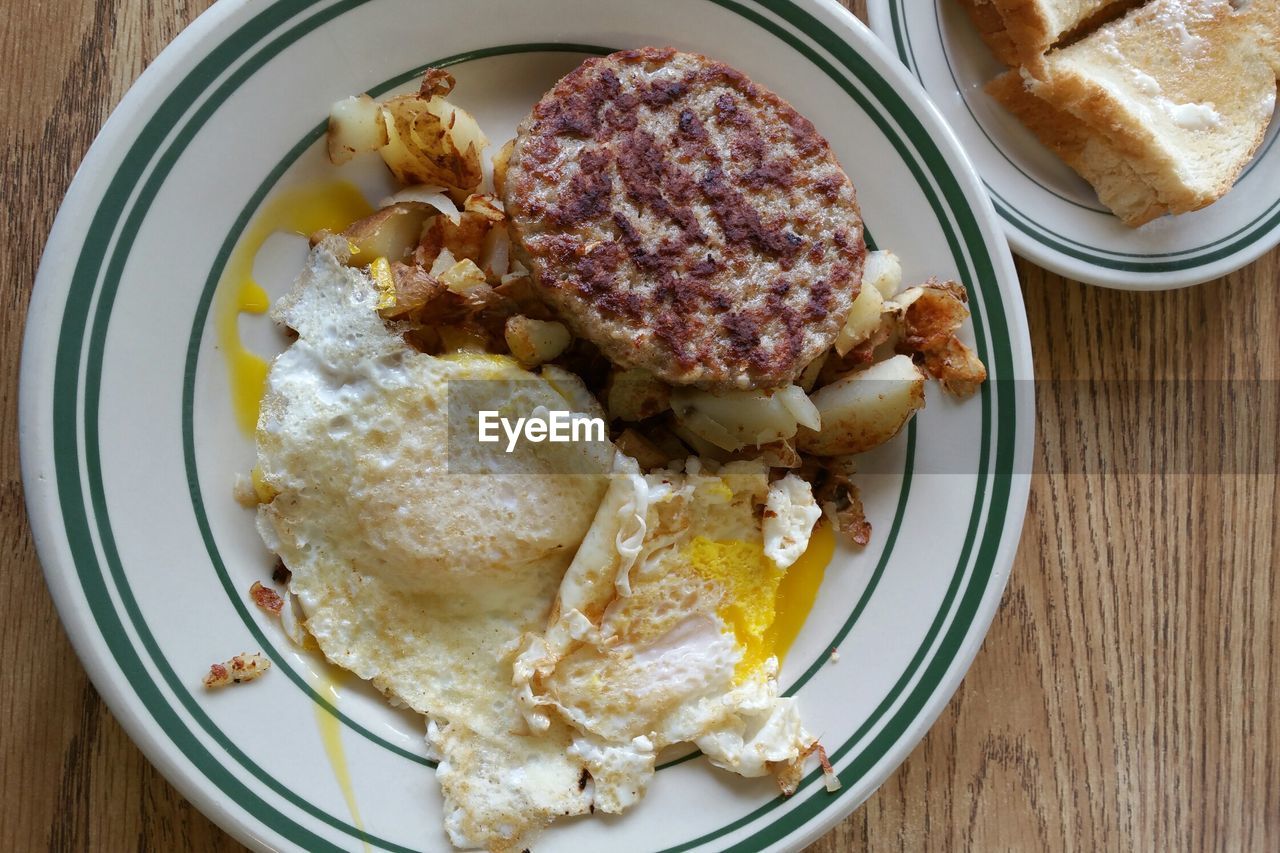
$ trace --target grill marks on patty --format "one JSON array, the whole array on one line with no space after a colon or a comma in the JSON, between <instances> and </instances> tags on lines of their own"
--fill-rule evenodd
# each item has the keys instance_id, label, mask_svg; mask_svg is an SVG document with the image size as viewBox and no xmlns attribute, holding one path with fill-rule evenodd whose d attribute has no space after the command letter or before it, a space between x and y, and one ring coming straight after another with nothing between
<instances>
[{"instance_id":1,"label":"grill marks on patty","mask_svg":"<svg viewBox=\"0 0 1280 853\"><path fill-rule=\"evenodd\" d=\"M781 384L802 369L816 333L833 337L857 290L863 251L861 224L850 187L810 122L732 68L672 51L644 49L612 55L596 70L591 59L540 102L522 128L516 170L524 174L508 184L508 203L518 239L542 286L580 300L592 311L647 328L679 368L669 382L688 372L707 384L742 384L743 369L752 375L751 385ZM828 204L843 201L852 211L824 232L784 201L790 194L815 190ZM775 270L763 293L746 300L737 299L762 259ZM610 61L658 67L675 57L684 58L652 76L619 73ZM824 273L796 280L790 273L799 261ZM570 318L580 334L593 339L589 320ZM605 352L626 363L645 363L645 357L628 358L604 345ZM801 165L816 166L816 180L797 171ZM763 121L762 103L781 121ZM704 93L727 86L708 105ZM797 164L787 151L815 163Z\"/></svg>"},{"instance_id":2,"label":"grill marks on patty","mask_svg":"<svg viewBox=\"0 0 1280 853\"><path fill-rule=\"evenodd\" d=\"M694 201L696 184L691 170L681 168L668 160L652 134L640 129L633 129L618 142L618 173L628 196L638 207L645 209L675 225L682 235L682 248L695 243L705 245L708 239L690 206Z\"/></svg>"},{"instance_id":3,"label":"grill marks on patty","mask_svg":"<svg viewBox=\"0 0 1280 853\"><path fill-rule=\"evenodd\" d=\"M685 270L685 252L692 247L707 247L710 240L690 206L701 197L710 207L726 244L749 246L785 261L803 246L801 237L781 227L768 227L753 206L726 179L723 160L693 110L681 109L673 141L686 163L673 162L651 133L637 126L634 110L640 102L651 107L667 106L685 95L696 74L680 80L655 80L638 95L619 95L617 75L606 71L588 89L588 94L557 116L557 125L575 134L588 125L597 128L596 138L611 130L617 135L613 146L586 150L580 160L579 169L549 215L560 226L572 226L604 215L611 206L614 167L629 200L678 230L679 237L662 239L656 251L646 249L635 225L622 211L611 215L628 256L638 269L656 277L661 306L653 332L670 347L677 362L687 368L706 355L706 347L692 347L682 328L707 301L719 312L726 312L733 302L704 282L719 268L711 254ZM770 299L766 317L755 311L724 314L720 322L737 357L764 368L767 355L758 348L760 325L776 316L787 329L784 358L790 358L799 347L800 315L780 299ZM748 186L792 187L796 179L784 162L765 162L765 141L752 120L743 121L730 93L720 96L734 117L733 153L755 164L743 179ZM642 320L648 302L608 291L606 274L617 271L617 253L592 251L575 264L582 275L577 287L584 297L595 297L604 308L632 320ZM805 320L822 316L830 307L830 285L819 281L820 289L803 313ZM791 288L785 280L778 280L783 293Z\"/></svg>"},{"instance_id":4,"label":"grill marks on patty","mask_svg":"<svg viewBox=\"0 0 1280 853\"><path fill-rule=\"evenodd\" d=\"M785 260L796 253L803 244L802 238L789 231L765 225L755 208L747 202L742 193L728 183L723 169L718 165L707 170L699 182L699 186L713 205L713 214L719 224L727 242L732 245L748 244L769 255L783 259L785 268Z\"/></svg>"},{"instance_id":5,"label":"grill marks on patty","mask_svg":"<svg viewBox=\"0 0 1280 853\"><path fill-rule=\"evenodd\" d=\"M561 199L560 205L551 209L550 216L560 226L571 226L600 217L610 210L612 197L611 152L607 149L595 149L584 153L579 171L574 175Z\"/></svg>"},{"instance_id":6,"label":"grill marks on patty","mask_svg":"<svg viewBox=\"0 0 1280 853\"><path fill-rule=\"evenodd\" d=\"M796 253L804 241L780 223L766 224L752 205L725 178L725 164L696 114L690 109L681 110L673 140L683 162L672 162L650 132L637 126L634 113L640 102L650 106L666 106L684 95L695 78L706 75L705 70L680 80L653 80L642 95L615 95L613 103L605 100L604 93L617 91L617 75L607 71L586 86L590 95L558 113L553 126L578 128L593 124L598 142L613 136L611 146L585 150L579 169L550 215L559 225L575 225L602 214L602 197L612 190L611 149L617 149L616 170L628 197L638 206L675 225L683 236L682 246L710 244L691 208L698 190L715 215L725 241L731 245L748 244L778 258ZM735 122L734 152L744 151L757 163L744 180L749 185L771 184L789 189L796 181L786 163L764 163L765 142L753 121ZM618 119L619 112L631 117L629 121ZM588 108L597 112L587 117Z\"/></svg>"},{"instance_id":7,"label":"grill marks on patty","mask_svg":"<svg viewBox=\"0 0 1280 853\"><path fill-rule=\"evenodd\" d=\"M578 90L562 101L548 104L543 112L548 114L541 117L548 123L547 129L552 135L573 134L581 136L592 136L600 125L599 118L603 107L611 101L617 101L621 94L621 85L617 76L612 70L606 69L592 81L592 85ZM541 102L537 107L542 107L545 102Z\"/></svg>"}]
</instances>

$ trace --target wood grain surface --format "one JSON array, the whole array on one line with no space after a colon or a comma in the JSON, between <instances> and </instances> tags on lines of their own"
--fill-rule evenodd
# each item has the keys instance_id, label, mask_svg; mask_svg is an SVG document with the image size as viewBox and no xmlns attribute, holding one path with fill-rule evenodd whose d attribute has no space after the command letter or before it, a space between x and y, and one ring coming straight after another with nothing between
<instances>
[{"instance_id":1,"label":"wood grain surface","mask_svg":"<svg viewBox=\"0 0 1280 853\"><path fill-rule=\"evenodd\" d=\"M1019 260L1038 376L1037 468L1016 568L990 634L963 684L925 740L867 803L811 849L817 853L859 850L1280 850L1280 590L1277 578L1277 395L1280 388L1280 252L1274 252L1221 281L1173 293L1131 294L1086 287ZM26 307L41 250L64 192L93 137L133 79L207 3L125 0L49 0L0 8L0 78L5 216L0 282L3 289L0 430L0 667L0 850L237 850L241 847L188 804L143 758L93 690L60 625L41 575L26 522L19 474L16 418L17 370ZM1189 450L1202 465L1161 464ZM1196 380L1108 385L1103 380Z\"/></svg>"}]
</instances>

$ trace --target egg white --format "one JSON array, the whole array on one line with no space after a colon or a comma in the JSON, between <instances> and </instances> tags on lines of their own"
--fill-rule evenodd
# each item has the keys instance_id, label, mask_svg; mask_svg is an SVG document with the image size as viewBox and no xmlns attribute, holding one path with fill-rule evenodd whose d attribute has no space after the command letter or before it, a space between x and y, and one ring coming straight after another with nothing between
<instances>
[{"instance_id":1,"label":"egg white","mask_svg":"<svg viewBox=\"0 0 1280 853\"><path fill-rule=\"evenodd\" d=\"M565 445L526 444L503 461L505 474L472 474L466 460L449 457L446 388L456 379L508 382L504 404L528 412L536 406L570 408L553 384L500 357L433 358L410 349L375 313L376 289L365 274L343 264L340 245L317 246L291 294L277 307L276 318L298 333L298 338L272 365L258 429L260 479L276 497L259 508L259 530L292 572L289 589L298 599L307 629L328 659L370 681L391 699L431 718L430 742L441 758L438 770L450 838L460 848L519 849L525 837L555 816L584 813L591 803L579 784L584 762L568 752L569 738L557 730L528 734L511 689L512 658L523 633L543 627L565 570L590 524L607 485L607 457L596 474L563 474L571 454L599 452Z\"/></svg>"},{"instance_id":2,"label":"egg white","mask_svg":"<svg viewBox=\"0 0 1280 853\"><path fill-rule=\"evenodd\" d=\"M714 765L745 776L786 775L815 740L803 728L795 699L778 697L776 656L751 662L751 648L770 625L779 574L803 551L819 513L807 484L791 476L770 487L765 465L756 461L733 462L710 474L693 458L682 471L661 471L642 476L632 459L618 456L614 478L594 523L563 580L553 619L544 633L527 637L515 665L515 679L526 718L534 732L566 723L574 728L573 752L583 758L593 779L596 808L621 812L642 795L654 771L657 752L674 743L695 743ZM700 552L718 550L741 559L700 568ZM744 614L734 609L754 597L757 608Z\"/></svg>"},{"instance_id":3,"label":"egg white","mask_svg":"<svg viewBox=\"0 0 1280 853\"><path fill-rule=\"evenodd\" d=\"M780 574L804 551L819 513L807 484L791 475L771 484L763 462L734 462L711 471L692 458L680 469L642 475L633 459L596 446L523 443L495 469L468 444L450 443L447 388L460 380L486 380L501 388L501 406L527 414L539 406L599 416L598 404L553 367L537 377L502 356L432 357L413 350L376 314L377 289L366 274L344 264L342 241L330 240L313 249L303 273L274 316L299 336L272 364L257 433L260 480L273 499L259 507L258 530L293 573L288 587L300 606L303 624L328 659L368 680L391 700L427 716L450 840L458 847L516 851L552 819L592 811L621 812L642 797L663 747L693 742L718 766L745 776L791 773L814 740L802 726L796 701L778 696L778 661L759 641L771 622Z\"/></svg>"}]
</instances>

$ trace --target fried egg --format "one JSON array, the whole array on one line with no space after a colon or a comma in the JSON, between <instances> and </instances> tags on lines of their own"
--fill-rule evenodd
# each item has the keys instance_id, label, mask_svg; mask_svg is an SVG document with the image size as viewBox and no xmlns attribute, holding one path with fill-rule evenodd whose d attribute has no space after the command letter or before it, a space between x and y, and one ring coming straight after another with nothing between
<instances>
[{"instance_id":1,"label":"fried egg","mask_svg":"<svg viewBox=\"0 0 1280 853\"><path fill-rule=\"evenodd\" d=\"M314 248L301 277L273 314L298 337L271 365L257 436L261 536L292 572L289 584L306 628L326 657L427 718L427 742L435 756L448 836L461 849L518 850L553 819L592 811L621 812L643 796L661 749L676 743L695 743L716 766L750 777L794 769L814 740L803 728L795 700L778 696L777 601L786 570L804 551L819 512L807 483L791 475L771 483L764 463L744 460L709 469L694 458L675 469L642 476L636 462L605 444L521 442L497 464L449 430L474 430L474 406L451 410L450 403L478 395L516 413L544 408L604 416L578 379L550 365L536 375L497 355L430 356L413 349L377 313L378 289L368 274L346 264L344 241L331 239Z\"/></svg>"},{"instance_id":2,"label":"fried egg","mask_svg":"<svg viewBox=\"0 0 1280 853\"><path fill-rule=\"evenodd\" d=\"M820 513L807 484L790 474L770 485L767 466L758 461L731 462L713 473L691 458L681 471L660 471L642 476L633 460L619 454L614 477L594 523L566 574L547 631L526 638L515 664L515 682L523 712L533 732L568 724L573 730L572 753L582 758L592 779L595 808L619 813L640 798L654 772L657 753L671 744L693 743L717 766L748 777L774 772L784 778L815 741L803 728L795 700L778 696L778 660L772 631L779 586L786 569L803 552Z\"/></svg>"},{"instance_id":3,"label":"fried egg","mask_svg":"<svg viewBox=\"0 0 1280 853\"><path fill-rule=\"evenodd\" d=\"M259 507L258 530L292 572L288 590L297 597L307 629L329 660L370 681L392 701L428 716L451 840L462 848L519 849L524 837L556 816L586 812L591 804L579 784L583 762L568 752L569 739L554 730L527 735L511 687L512 659L522 635L544 627L564 572L591 523L607 487L608 458L598 459L595 474L563 474L601 449L588 445L523 443L504 460L503 473L477 474L485 460L462 458L466 447L450 446L446 387L461 380L483 380L503 389L506 405L522 409L573 409L560 376L554 384L499 356L432 357L413 350L376 315L377 289L366 274L343 264L341 244L331 241L315 248L293 290L277 307L275 317L299 337L272 365L257 431L260 482L273 498Z\"/></svg>"}]
</instances>

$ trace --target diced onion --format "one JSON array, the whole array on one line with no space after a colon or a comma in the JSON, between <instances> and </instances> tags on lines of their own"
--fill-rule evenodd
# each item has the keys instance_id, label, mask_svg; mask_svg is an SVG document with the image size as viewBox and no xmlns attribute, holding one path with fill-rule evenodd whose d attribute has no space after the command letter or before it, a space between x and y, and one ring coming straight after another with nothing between
<instances>
[{"instance_id":1,"label":"diced onion","mask_svg":"<svg viewBox=\"0 0 1280 853\"><path fill-rule=\"evenodd\" d=\"M485 238L482 249L481 267L489 277L503 280L509 271L509 262L510 244L509 235L506 228L501 226L495 226L490 229Z\"/></svg>"},{"instance_id":2,"label":"diced onion","mask_svg":"<svg viewBox=\"0 0 1280 853\"><path fill-rule=\"evenodd\" d=\"M868 253L864 264L862 280L863 287L874 287L886 299L891 298L902 284L902 270L898 257L890 251L881 250Z\"/></svg>"},{"instance_id":3,"label":"diced onion","mask_svg":"<svg viewBox=\"0 0 1280 853\"><path fill-rule=\"evenodd\" d=\"M416 202L428 205L432 207L455 224L459 223L461 213L456 205L442 187L429 185L414 185L401 190L390 196L385 198L379 203L379 207L387 207L397 203L406 202Z\"/></svg>"},{"instance_id":4,"label":"diced onion","mask_svg":"<svg viewBox=\"0 0 1280 853\"><path fill-rule=\"evenodd\" d=\"M777 397L794 417L798 425L815 430L820 429L821 421L819 412L802 388L796 385L790 385L776 392Z\"/></svg>"}]
</instances>

